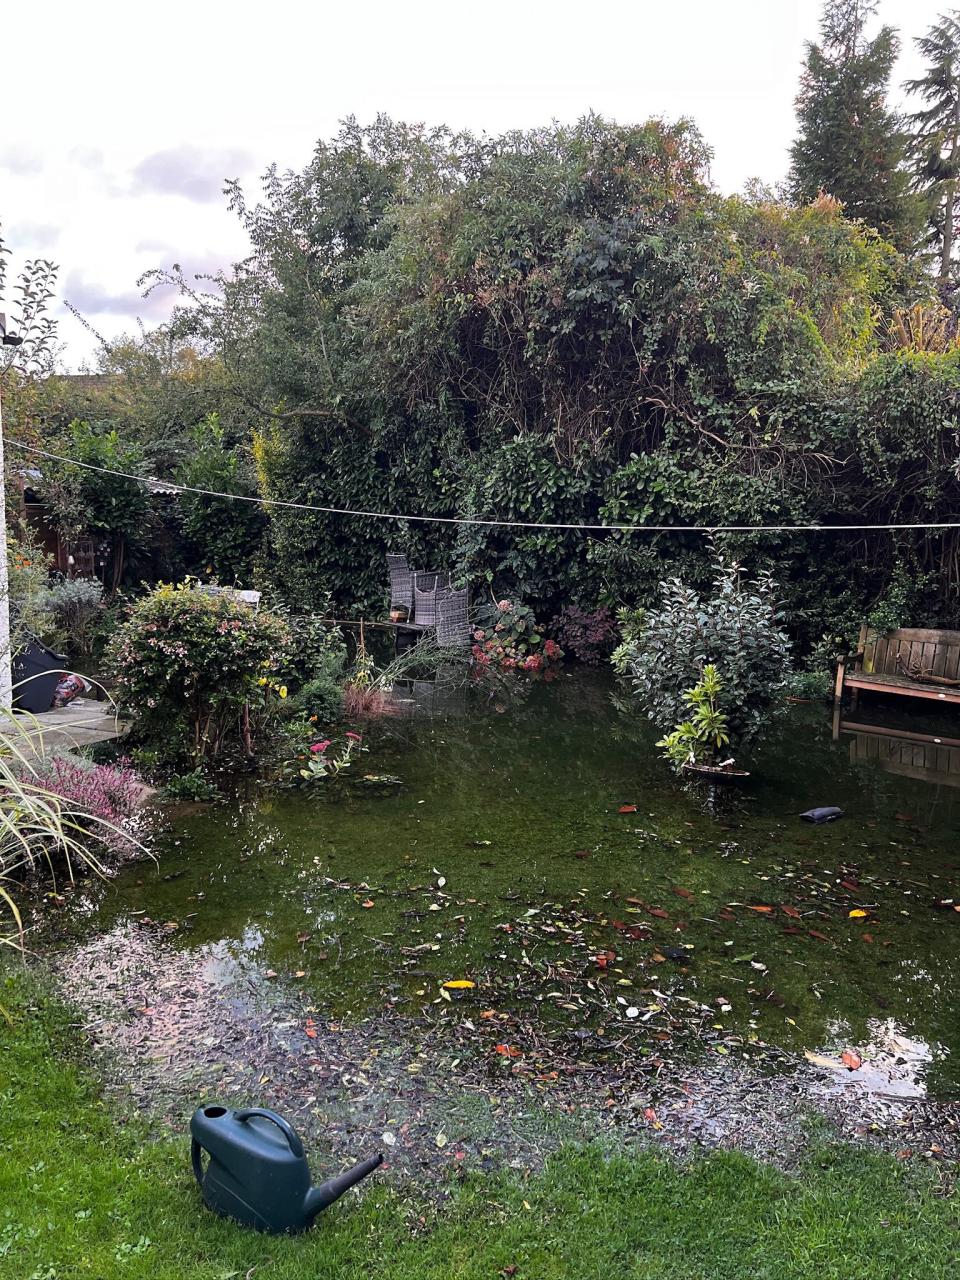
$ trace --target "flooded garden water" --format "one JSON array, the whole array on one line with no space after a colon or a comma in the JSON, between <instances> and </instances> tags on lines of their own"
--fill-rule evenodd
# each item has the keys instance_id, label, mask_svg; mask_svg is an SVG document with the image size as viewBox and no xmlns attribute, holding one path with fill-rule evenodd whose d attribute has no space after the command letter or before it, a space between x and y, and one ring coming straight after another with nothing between
<instances>
[{"instance_id":1,"label":"flooded garden water","mask_svg":"<svg viewBox=\"0 0 960 1280\"><path fill-rule=\"evenodd\" d=\"M52 962L119 1083L178 1119L213 1094L278 1105L350 1145L357 1130L441 1159L488 1152L509 1128L515 1149L534 1121L529 1105L571 1120L588 1099L594 1121L761 1148L772 1121L786 1133L807 1104L848 1115L854 1130L892 1129L892 1141L936 1147L956 1140L960 1069L960 1027L955 994L960 973L960 794L947 777L906 776L847 735L834 742L824 706L792 706L748 764L750 780L712 793L680 785L657 755L654 731L620 696L607 675L580 671L512 692L412 684L394 715L375 724L349 782L302 792L249 785L231 802L167 811L153 848L158 861L133 863L107 884L85 883L62 916ZM844 817L822 826L801 821L801 811L839 805Z\"/></svg>"}]
</instances>

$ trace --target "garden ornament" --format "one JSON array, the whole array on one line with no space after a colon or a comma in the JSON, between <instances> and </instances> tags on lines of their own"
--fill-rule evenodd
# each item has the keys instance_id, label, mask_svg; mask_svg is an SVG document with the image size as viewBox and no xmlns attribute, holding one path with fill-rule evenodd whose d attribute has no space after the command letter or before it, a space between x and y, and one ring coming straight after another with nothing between
<instances>
[{"instance_id":1,"label":"garden ornament","mask_svg":"<svg viewBox=\"0 0 960 1280\"><path fill-rule=\"evenodd\" d=\"M308 1229L317 1215L382 1163L383 1154L377 1154L316 1187L311 1187L311 1177L302 1142L287 1121L274 1112L259 1108L232 1110L215 1104L199 1108L190 1121L193 1169L207 1206L217 1213L264 1232L297 1234ZM204 1170L202 1152L208 1153L209 1160Z\"/></svg>"},{"instance_id":2,"label":"garden ornament","mask_svg":"<svg viewBox=\"0 0 960 1280\"><path fill-rule=\"evenodd\" d=\"M800 814L801 819L814 824L820 824L833 821L843 816L844 812L841 808L834 806L825 806L811 809Z\"/></svg>"}]
</instances>

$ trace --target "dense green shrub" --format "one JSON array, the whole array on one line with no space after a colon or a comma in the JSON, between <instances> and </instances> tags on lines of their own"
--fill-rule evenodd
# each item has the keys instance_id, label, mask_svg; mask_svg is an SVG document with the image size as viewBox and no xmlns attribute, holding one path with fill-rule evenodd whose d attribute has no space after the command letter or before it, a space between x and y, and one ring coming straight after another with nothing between
<instances>
[{"instance_id":1,"label":"dense green shrub","mask_svg":"<svg viewBox=\"0 0 960 1280\"><path fill-rule=\"evenodd\" d=\"M734 750L754 739L770 717L775 703L791 675L790 650L773 584L767 575L747 582L737 564L719 564L711 593L704 595L675 579L664 584L660 605L624 628L624 639L613 655L614 668L629 681L645 713L660 729L669 730L686 719L690 690L701 682L707 665L715 666L719 681L716 709L725 716L725 728Z\"/></svg>"},{"instance_id":2,"label":"dense green shrub","mask_svg":"<svg viewBox=\"0 0 960 1280\"><path fill-rule=\"evenodd\" d=\"M288 696L283 674L291 645L290 629L284 620L266 611L256 612L225 593L212 596L184 585L162 585L135 603L109 643L107 657L121 711L132 719L136 736L172 757L181 752L196 763L216 755L231 742L252 746L245 724L261 725L271 710Z\"/></svg>"},{"instance_id":3,"label":"dense green shrub","mask_svg":"<svg viewBox=\"0 0 960 1280\"><path fill-rule=\"evenodd\" d=\"M77 654L88 655L92 652L98 623L103 610L103 584L97 579L74 578L60 581L49 588L46 597L47 606L66 636L68 647Z\"/></svg>"}]
</instances>

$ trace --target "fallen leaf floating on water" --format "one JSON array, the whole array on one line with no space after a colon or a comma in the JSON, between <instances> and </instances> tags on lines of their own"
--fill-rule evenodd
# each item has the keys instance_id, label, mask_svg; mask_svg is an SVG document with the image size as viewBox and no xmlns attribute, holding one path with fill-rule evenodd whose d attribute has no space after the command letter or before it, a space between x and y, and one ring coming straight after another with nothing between
<instances>
[{"instance_id":1,"label":"fallen leaf floating on water","mask_svg":"<svg viewBox=\"0 0 960 1280\"><path fill-rule=\"evenodd\" d=\"M465 990L472 989L477 985L473 981L465 979L446 980L442 985L444 989L451 990Z\"/></svg>"},{"instance_id":2,"label":"fallen leaf floating on water","mask_svg":"<svg viewBox=\"0 0 960 1280\"><path fill-rule=\"evenodd\" d=\"M619 807L618 812L621 814L637 813L637 805L626 804Z\"/></svg>"},{"instance_id":3,"label":"fallen leaf floating on water","mask_svg":"<svg viewBox=\"0 0 960 1280\"><path fill-rule=\"evenodd\" d=\"M840 1060L822 1055L808 1050L804 1050L804 1058L814 1065L827 1068L833 1070L838 1070L843 1068L843 1064Z\"/></svg>"},{"instance_id":4,"label":"fallen leaf floating on water","mask_svg":"<svg viewBox=\"0 0 960 1280\"><path fill-rule=\"evenodd\" d=\"M851 910L848 914L848 918L855 919L862 919L868 917L869 912L860 908Z\"/></svg>"},{"instance_id":5,"label":"fallen leaf floating on water","mask_svg":"<svg viewBox=\"0 0 960 1280\"><path fill-rule=\"evenodd\" d=\"M841 1062L852 1071L859 1069L862 1065L863 1060L856 1051L847 1049L841 1056Z\"/></svg>"}]
</instances>

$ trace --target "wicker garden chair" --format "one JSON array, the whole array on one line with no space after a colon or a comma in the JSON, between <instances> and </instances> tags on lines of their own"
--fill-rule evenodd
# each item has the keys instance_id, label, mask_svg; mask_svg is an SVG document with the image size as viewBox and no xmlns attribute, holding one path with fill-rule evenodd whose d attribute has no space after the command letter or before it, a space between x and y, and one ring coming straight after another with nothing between
<instances>
[{"instance_id":1,"label":"wicker garden chair","mask_svg":"<svg viewBox=\"0 0 960 1280\"><path fill-rule=\"evenodd\" d=\"M437 594L439 589L447 584L447 575L434 571L413 571L413 611L412 620L418 628L432 628L437 625Z\"/></svg>"},{"instance_id":2,"label":"wicker garden chair","mask_svg":"<svg viewBox=\"0 0 960 1280\"><path fill-rule=\"evenodd\" d=\"M413 615L413 583L414 571L410 568L405 555L401 554L388 553L386 557L390 575L390 607L405 607L408 611L408 617L412 619Z\"/></svg>"},{"instance_id":3,"label":"wicker garden chair","mask_svg":"<svg viewBox=\"0 0 960 1280\"><path fill-rule=\"evenodd\" d=\"M445 647L468 648L471 640L471 626L469 618L469 594L467 589L456 589L448 585L439 587L436 594L436 631L438 644Z\"/></svg>"}]
</instances>

